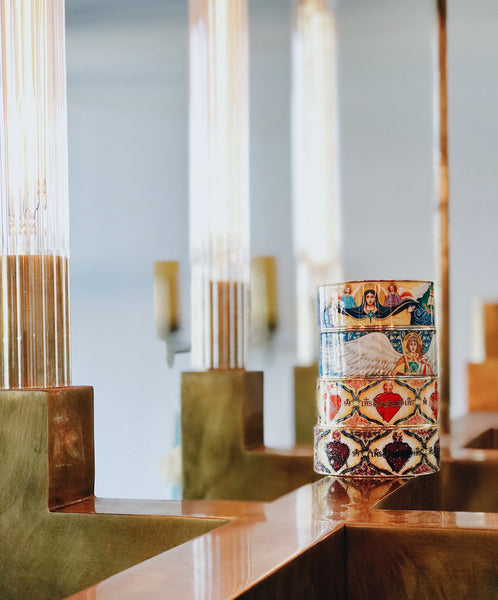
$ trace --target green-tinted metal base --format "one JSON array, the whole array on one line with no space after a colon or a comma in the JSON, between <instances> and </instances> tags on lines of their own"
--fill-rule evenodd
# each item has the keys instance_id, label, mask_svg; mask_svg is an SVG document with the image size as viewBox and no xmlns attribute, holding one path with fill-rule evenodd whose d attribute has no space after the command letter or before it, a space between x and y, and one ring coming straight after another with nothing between
<instances>
[{"instance_id":1,"label":"green-tinted metal base","mask_svg":"<svg viewBox=\"0 0 498 600\"><path fill-rule=\"evenodd\" d=\"M302 367L298 366L294 368L294 386L295 408L295 440L298 445L304 444L313 445L313 429L317 422L316 393L316 383L318 376L318 364L307 367Z\"/></svg>"},{"instance_id":2,"label":"green-tinted metal base","mask_svg":"<svg viewBox=\"0 0 498 600\"><path fill-rule=\"evenodd\" d=\"M109 576L220 525L223 521L190 518L88 514L63 514L50 512L48 508L77 501L93 494L93 391L91 387L24 391L0 391L0 596L1 600L58 599L69 595Z\"/></svg>"},{"instance_id":3,"label":"green-tinted metal base","mask_svg":"<svg viewBox=\"0 0 498 600\"><path fill-rule=\"evenodd\" d=\"M302 452L279 452L263 447L263 374L259 372L231 371L210 371L198 373L184 373L182 377L182 418L183 490L184 498L197 499L237 499L269 501L318 478L313 471L312 447Z\"/></svg>"}]
</instances>

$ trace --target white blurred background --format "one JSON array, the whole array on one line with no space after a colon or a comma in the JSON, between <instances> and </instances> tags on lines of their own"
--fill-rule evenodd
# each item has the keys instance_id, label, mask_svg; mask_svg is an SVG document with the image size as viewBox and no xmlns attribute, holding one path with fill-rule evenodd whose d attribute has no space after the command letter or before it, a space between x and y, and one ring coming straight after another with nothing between
<instances>
[{"instance_id":1,"label":"white blurred background","mask_svg":"<svg viewBox=\"0 0 498 600\"><path fill-rule=\"evenodd\" d=\"M159 474L160 459L173 447L180 400L180 373L190 369L188 355L179 355L173 369L167 368L164 344L155 337L152 297L152 265L155 260L179 260L181 267L182 318L186 337L189 329L188 216L188 0L66 0L70 185L73 384L95 386L96 494L109 497L165 498L171 491ZM433 0L341 0L337 7L339 46L341 132L342 248L345 278L434 278L433 218L435 213L433 158L432 66L436 26ZM470 357L472 300L498 298L494 261L498 256L497 216L498 159L498 4L493 0L453 0L448 3L449 118L451 205L451 317L452 415L462 415L466 409L466 364ZM270 348L253 350L248 367L265 370L265 440L268 445L289 447L293 442L293 368L295 364L295 309L292 240L290 155L291 7L289 0L249 0L251 37L251 254L276 256L278 265L279 327Z\"/></svg>"}]
</instances>

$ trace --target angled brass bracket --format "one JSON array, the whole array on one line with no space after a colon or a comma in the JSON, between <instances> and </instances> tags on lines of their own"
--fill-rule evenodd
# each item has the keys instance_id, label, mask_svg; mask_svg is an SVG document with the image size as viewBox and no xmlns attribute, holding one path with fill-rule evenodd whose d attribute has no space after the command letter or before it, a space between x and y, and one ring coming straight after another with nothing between
<instances>
[{"instance_id":1,"label":"angled brass bracket","mask_svg":"<svg viewBox=\"0 0 498 600\"><path fill-rule=\"evenodd\" d=\"M315 481L318 477L313 470L312 447L287 451L277 451L264 446L263 433L263 373L239 370L213 371L182 374L182 441L183 463L183 498L238 499L267 501L272 500L302 485Z\"/></svg>"},{"instance_id":2,"label":"angled brass bracket","mask_svg":"<svg viewBox=\"0 0 498 600\"><path fill-rule=\"evenodd\" d=\"M1 541L0 564L0 599L5 600L53 600L73 593L222 524L222 520L122 514L92 514L85 509L79 514L65 514L56 510L62 506L82 504L93 498L94 473L93 414L93 389L88 386L17 391L0 390L0 537Z\"/></svg>"}]
</instances>

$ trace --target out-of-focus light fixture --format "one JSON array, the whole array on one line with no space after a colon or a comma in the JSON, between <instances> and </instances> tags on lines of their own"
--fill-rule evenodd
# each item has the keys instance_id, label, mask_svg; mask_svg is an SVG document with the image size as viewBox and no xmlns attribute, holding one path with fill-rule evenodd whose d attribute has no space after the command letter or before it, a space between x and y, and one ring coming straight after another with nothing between
<instances>
[{"instance_id":1,"label":"out-of-focus light fixture","mask_svg":"<svg viewBox=\"0 0 498 600\"><path fill-rule=\"evenodd\" d=\"M0 179L1 241L0 388L23 388L65 386L70 384L70 350L68 260L69 253L68 226L67 135L65 62L65 23L64 0L0 0Z\"/></svg>"},{"instance_id":2,"label":"out-of-focus light fixture","mask_svg":"<svg viewBox=\"0 0 498 600\"><path fill-rule=\"evenodd\" d=\"M251 275L250 282L251 299L250 326L250 335L251 345L269 348L271 337L277 327L278 316L277 287L277 267L275 258L268 256L252 256L250 266Z\"/></svg>"},{"instance_id":3,"label":"out-of-focus light fixture","mask_svg":"<svg viewBox=\"0 0 498 600\"><path fill-rule=\"evenodd\" d=\"M194 367L202 369L223 369L244 368L248 328L249 238L248 36L247 0L190 0L190 241L191 261L192 359Z\"/></svg>"},{"instance_id":4,"label":"out-of-focus light fixture","mask_svg":"<svg viewBox=\"0 0 498 600\"><path fill-rule=\"evenodd\" d=\"M341 281L341 269L339 223L339 134L336 30L334 13L327 0L299 0L295 8L294 27L292 41L292 153L294 232L294 249L297 266L297 362L304 367L317 361L315 286L326 281Z\"/></svg>"}]
</instances>

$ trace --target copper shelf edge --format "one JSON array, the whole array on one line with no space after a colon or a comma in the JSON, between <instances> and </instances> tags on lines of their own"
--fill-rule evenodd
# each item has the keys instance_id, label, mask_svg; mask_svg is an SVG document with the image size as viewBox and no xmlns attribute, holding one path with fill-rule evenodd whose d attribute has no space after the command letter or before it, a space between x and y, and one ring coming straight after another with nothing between
<instances>
[{"instance_id":1,"label":"copper shelf edge","mask_svg":"<svg viewBox=\"0 0 498 600\"><path fill-rule=\"evenodd\" d=\"M279 597L274 590L283 590L281 581L270 593L261 585L280 575L296 585L296 576L289 567L303 563L309 554L327 572L327 558L343 544L342 537L347 534L353 538L363 527L380 532L388 530L395 536L401 531L417 533L448 533L475 532L471 535L492 535L493 549L498 542L498 513L461 510L426 510L380 509L378 505L408 484L408 480L390 480L377 482L326 477L315 483L306 485L269 503L261 502L198 500L174 501L106 499L93 498L56 510L65 513L77 513L186 516L204 519L224 519L228 522L207 533L141 563L69 597L73 600L125 600L133 598L159 599L167 597L192 600L226 600L237 597L254 598ZM442 464L486 465L498 468L498 449L465 448L467 443L485 430L498 427L498 413L475 413L454 421L451 434L442 438ZM337 580L337 598L353 597L345 593L345 580ZM305 581L307 576L302 570L299 576ZM431 476L415 479L430 481Z\"/></svg>"}]
</instances>

